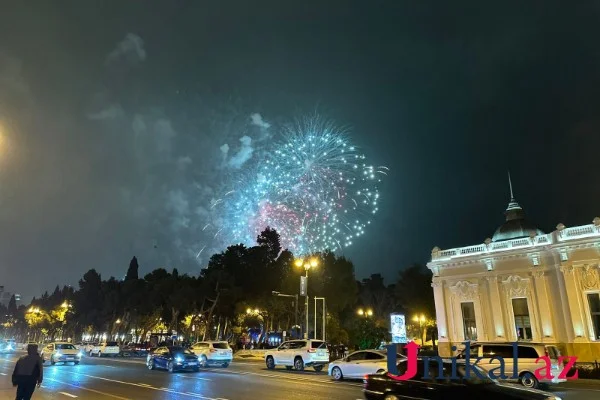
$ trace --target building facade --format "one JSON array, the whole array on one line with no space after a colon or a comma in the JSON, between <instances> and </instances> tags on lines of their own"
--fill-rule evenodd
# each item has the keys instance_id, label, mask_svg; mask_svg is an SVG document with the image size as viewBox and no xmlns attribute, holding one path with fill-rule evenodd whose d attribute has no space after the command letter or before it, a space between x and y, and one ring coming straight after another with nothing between
<instances>
[{"instance_id":1,"label":"building facade","mask_svg":"<svg viewBox=\"0 0 600 400\"><path fill-rule=\"evenodd\" d=\"M432 284L435 300L440 356L453 356L452 345L460 348L463 341L496 341L500 342L527 341L557 345L564 355L577 355L579 361L588 362L600 359L600 218L594 218L593 224L571 227L559 224L554 232L545 234L526 220L522 209L514 199L511 187L511 200L505 213L507 221L495 231L493 237L481 244L446 250L434 248L428 267L433 273Z\"/></svg>"}]
</instances>

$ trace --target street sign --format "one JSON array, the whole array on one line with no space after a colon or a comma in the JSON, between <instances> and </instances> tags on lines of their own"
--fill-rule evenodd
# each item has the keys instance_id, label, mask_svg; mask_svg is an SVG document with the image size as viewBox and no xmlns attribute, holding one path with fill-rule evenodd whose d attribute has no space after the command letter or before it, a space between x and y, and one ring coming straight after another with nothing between
<instances>
[{"instance_id":1,"label":"street sign","mask_svg":"<svg viewBox=\"0 0 600 400\"><path fill-rule=\"evenodd\" d=\"M301 276L300 279L300 295L302 296L306 296L307 294L307 279L305 276Z\"/></svg>"}]
</instances>

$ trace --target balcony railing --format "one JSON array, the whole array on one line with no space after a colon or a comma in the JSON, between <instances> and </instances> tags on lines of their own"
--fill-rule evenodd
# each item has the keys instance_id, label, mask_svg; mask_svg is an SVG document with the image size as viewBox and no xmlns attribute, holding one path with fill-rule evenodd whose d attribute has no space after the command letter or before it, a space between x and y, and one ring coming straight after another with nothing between
<instances>
[{"instance_id":1,"label":"balcony railing","mask_svg":"<svg viewBox=\"0 0 600 400\"><path fill-rule=\"evenodd\" d=\"M497 242L491 242L488 244L481 244L458 248L443 250L432 251L432 260L441 260L478 255L482 255L522 248L534 248L540 246L547 246L557 242L563 242L590 237L600 236L600 225L592 224L561 229L549 234L535 236L530 238L521 238Z\"/></svg>"}]
</instances>

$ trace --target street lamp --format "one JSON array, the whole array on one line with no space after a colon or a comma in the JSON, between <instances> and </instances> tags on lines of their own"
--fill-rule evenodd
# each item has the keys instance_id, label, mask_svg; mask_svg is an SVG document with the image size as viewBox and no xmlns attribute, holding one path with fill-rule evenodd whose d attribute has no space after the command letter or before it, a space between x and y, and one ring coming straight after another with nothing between
<instances>
[{"instance_id":1,"label":"street lamp","mask_svg":"<svg viewBox=\"0 0 600 400\"><path fill-rule=\"evenodd\" d=\"M306 290L305 297L305 311L306 315L305 328L304 338L308 339L309 316L308 291L308 273L309 269L314 268L318 266L318 259L314 257L310 259L296 259L295 262L296 267L303 267L305 270L305 292Z\"/></svg>"},{"instance_id":2,"label":"street lamp","mask_svg":"<svg viewBox=\"0 0 600 400\"><path fill-rule=\"evenodd\" d=\"M361 308L360 307L357 311L357 313L359 316L363 316L366 318L373 316L373 312L372 309L367 309L365 310Z\"/></svg>"},{"instance_id":3,"label":"street lamp","mask_svg":"<svg viewBox=\"0 0 600 400\"><path fill-rule=\"evenodd\" d=\"M295 326L299 325L298 324L298 294L292 295L287 294L283 294L277 291L272 291L272 295L279 297L287 297L292 298L294 299L295 313Z\"/></svg>"}]
</instances>

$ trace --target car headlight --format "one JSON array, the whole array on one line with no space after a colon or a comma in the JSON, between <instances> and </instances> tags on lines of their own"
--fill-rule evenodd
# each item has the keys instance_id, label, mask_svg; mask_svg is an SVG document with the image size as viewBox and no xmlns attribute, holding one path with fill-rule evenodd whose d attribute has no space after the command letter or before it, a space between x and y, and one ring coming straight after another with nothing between
<instances>
[{"instance_id":1,"label":"car headlight","mask_svg":"<svg viewBox=\"0 0 600 400\"><path fill-rule=\"evenodd\" d=\"M548 400L563 400L560 397L556 396L549 396L545 399Z\"/></svg>"},{"instance_id":2,"label":"car headlight","mask_svg":"<svg viewBox=\"0 0 600 400\"><path fill-rule=\"evenodd\" d=\"M81 351L79 351L77 355L77 357L81 358L82 356L83 358L83 352Z\"/></svg>"},{"instance_id":3,"label":"car headlight","mask_svg":"<svg viewBox=\"0 0 600 400\"><path fill-rule=\"evenodd\" d=\"M184 358L181 356L176 356L175 359L175 361L180 363L184 361Z\"/></svg>"},{"instance_id":4,"label":"car headlight","mask_svg":"<svg viewBox=\"0 0 600 400\"><path fill-rule=\"evenodd\" d=\"M63 355L59 352L57 352L53 355L55 355L55 357L60 357Z\"/></svg>"}]
</instances>

